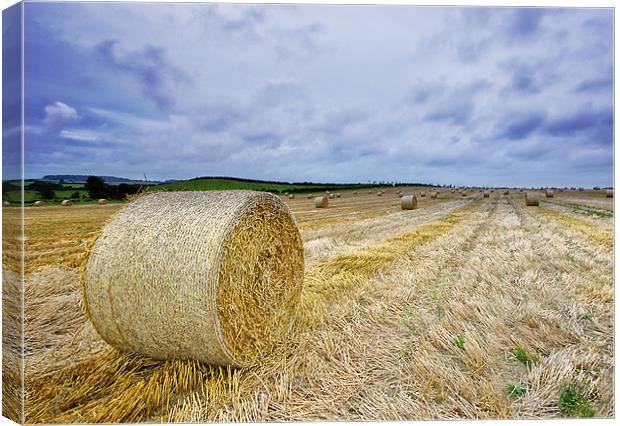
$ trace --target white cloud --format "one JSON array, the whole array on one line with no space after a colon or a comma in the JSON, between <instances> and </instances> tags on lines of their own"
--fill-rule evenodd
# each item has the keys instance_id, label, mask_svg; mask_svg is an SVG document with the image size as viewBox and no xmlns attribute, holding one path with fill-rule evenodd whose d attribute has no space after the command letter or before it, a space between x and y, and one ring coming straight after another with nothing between
<instances>
[{"instance_id":1,"label":"white cloud","mask_svg":"<svg viewBox=\"0 0 620 426\"><path fill-rule=\"evenodd\" d=\"M92 142L101 140L101 135L91 131L83 130L64 129L59 133L59 137L66 139L81 141Z\"/></svg>"},{"instance_id":2,"label":"white cloud","mask_svg":"<svg viewBox=\"0 0 620 426\"><path fill-rule=\"evenodd\" d=\"M57 101L45 107L45 117L43 121L46 125L50 126L55 125L59 125L76 122L80 119L76 109L60 101Z\"/></svg>"}]
</instances>

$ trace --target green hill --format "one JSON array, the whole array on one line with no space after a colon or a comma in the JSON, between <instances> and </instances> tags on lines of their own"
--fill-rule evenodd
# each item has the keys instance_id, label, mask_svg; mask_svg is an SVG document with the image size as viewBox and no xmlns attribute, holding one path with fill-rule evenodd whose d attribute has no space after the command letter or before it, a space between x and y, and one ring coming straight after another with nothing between
<instances>
[{"instance_id":1,"label":"green hill","mask_svg":"<svg viewBox=\"0 0 620 426\"><path fill-rule=\"evenodd\" d=\"M360 188L373 187L378 187L383 185L353 184L305 183L288 183L245 179L222 177L203 177L193 179L166 183L162 184L149 186L145 191L181 191L198 190L202 191L209 190L223 190L240 189L272 192L277 193L282 193L287 192L294 193L313 192L331 190L352 190Z\"/></svg>"}]
</instances>

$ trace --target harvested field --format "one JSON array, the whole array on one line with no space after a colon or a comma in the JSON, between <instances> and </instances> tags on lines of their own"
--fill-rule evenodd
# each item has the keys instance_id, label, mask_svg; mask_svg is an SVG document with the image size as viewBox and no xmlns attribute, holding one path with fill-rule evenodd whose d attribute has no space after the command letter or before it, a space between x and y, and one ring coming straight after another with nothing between
<instances>
[{"instance_id":1,"label":"harvested field","mask_svg":"<svg viewBox=\"0 0 620 426\"><path fill-rule=\"evenodd\" d=\"M237 369L211 366L194 361L161 361L116 351L99 338L82 311L78 272L90 240L121 205L34 206L25 210L25 239L15 238L16 230L4 235L5 264L16 265L20 244L26 247L26 298L25 363L26 421L51 423L142 422L453 419L476 418L554 418L568 415L559 408L560 395L570 386L585 390L582 403L598 417L613 417L613 216L587 214L571 205L613 212L613 200L585 191L556 192L554 199L526 208L523 193L495 191L488 199L476 192L463 198L458 191L418 200L418 209L401 211L399 198L392 189L382 197L362 191L329 200L328 208L314 208L314 200L302 196L284 199L300 225L306 267L300 305L295 313L292 334L253 367ZM19 215L19 208L4 208L6 230ZM15 293L4 292L4 298L14 302ZM5 288L11 274L5 273Z\"/></svg>"}]
</instances>

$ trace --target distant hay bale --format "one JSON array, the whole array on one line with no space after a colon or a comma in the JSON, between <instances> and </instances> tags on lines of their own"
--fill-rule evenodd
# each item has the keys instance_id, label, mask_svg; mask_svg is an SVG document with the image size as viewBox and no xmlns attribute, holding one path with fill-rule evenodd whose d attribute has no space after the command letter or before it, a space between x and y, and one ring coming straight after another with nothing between
<instances>
[{"instance_id":1,"label":"distant hay bale","mask_svg":"<svg viewBox=\"0 0 620 426\"><path fill-rule=\"evenodd\" d=\"M401 209L404 210L409 210L416 209L417 207L417 198L413 195L403 195L401 198Z\"/></svg>"},{"instance_id":2,"label":"distant hay bale","mask_svg":"<svg viewBox=\"0 0 620 426\"><path fill-rule=\"evenodd\" d=\"M335 197L336 196L332 193L330 193L329 196L330 199L334 199Z\"/></svg>"},{"instance_id":3,"label":"distant hay bale","mask_svg":"<svg viewBox=\"0 0 620 426\"><path fill-rule=\"evenodd\" d=\"M285 204L274 194L251 191L189 191L185 192L161 192L145 195L130 203L115 215L92 246L82 275L84 303L88 316L102 338L118 350L140 354L156 359L192 359L218 366L242 366L251 365L270 352L274 344L287 335L299 300L303 282L304 262L302 241L295 221Z\"/></svg>"},{"instance_id":4,"label":"distant hay bale","mask_svg":"<svg viewBox=\"0 0 620 426\"><path fill-rule=\"evenodd\" d=\"M374 191L370 190L369 189L368 194L372 194L373 192Z\"/></svg>"},{"instance_id":5,"label":"distant hay bale","mask_svg":"<svg viewBox=\"0 0 620 426\"><path fill-rule=\"evenodd\" d=\"M610 189L606 190L606 197L609 198L613 198L613 193L614 193L613 189Z\"/></svg>"},{"instance_id":6,"label":"distant hay bale","mask_svg":"<svg viewBox=\"0 0 620 426\"><path fill-rule=\"evenodd\" d=\"M378 196L382 196L383 194L383 192L379 191L377 193Z\"/></svg>"},{"instance_id":7,"label":"distant hay bale","mask_svg":"<svg viewBox=\"0 0 620 426\"><path fill-rule=\"evenodd\" d=\"M341 198L341 194L339 193L337 193L336 196L336 198Z\"/></svg>"},{"instance_id":8,"label":"distant hay bale","mask_svg":"<svg viewBox=\"0 0 620 426\"><path fill-rule=\"evenodd\" d=\"M485 198L489 198L490 196L490 192L488 191L484 191L483 193L483 197Z\"/></svg>"},{"instance_id":9,"label":"distant hay bale","mask_svg":"<svg viewBox=\"0 0 620 426\"><path fill-rule=\"evenodd\" d=\"M540 198L540 194L535 192L527 191L525 194L525 198L526 206L539 206Z\"/></svg>"},{"instance_id":10,"label":"distant hay bale","mask_svg":"<svg viewBox=\"0 0 620 426\"><path fill-rule=\"evenodd\" d=\"M357 195L358 192L357 191L353 191L353 195Z\"/></svg>"},{"instance_id":11,"label":"distant hay bale","mask_svg":"<svg viewBox=\"0 0 620 426\"><path fill-rule=\"evenodd\" d=\"M100 205L104 205L108 203L108 200L104 198L100 199L98 201L99 206Z\"/></svg>"},{"instance_id":12,"label":"distant hay bale","mask_svg":"<svg viewBox=\"0 0 620 426\"><path fill-rule=\"evenodd\" d=\"M289 197L289 199L294 199L295 197L295 195L294 194L290 194Z\"/></svg>"},{"instance_id":13,"label":"distant hay bale","mask_svg":"<svg viewBox=\"0 0 620 426\"><path fill-rule=\"evenodd\" d=\"M8 201L3 201L3 206L10 206L10 202Z\"/></svg>"},{"instance_id":14,"label":"distant hay bale","mask_svg":"<svg viewBox=\"0 0 620 426\"><path fill-rule=\"evenodd\" d=\"M61 206L71 206L73 204L71 200L68 200L66 199L61 202Z\"/></svg>"},{"instance_id":15,"label":"distant hay bale","mask_svg":"<svg viewBox=\"0 0 620 426\"><path fill-rule=\"evenodd\" d=\"M554 191L549 189L548 188L545 192L546 197L549 198L554 198Z\"/></svg>"},{"instance_id":16,"label":"distant hay bale","mask_svg":"<svg viewBox=\"0 0 620 426\"><path fill-rule=\"evenodd\" d=\"M328 197L323 196L319 196L314 199L314 203L316 208L327 208L328 206Z\"/></svg>"},{"instance_id":17,"label":"distant hay bale","mask_svg":"<svg viewBox=\"0 0 620 426\"><path fill-rule=\"evenodd\" d=\"M313 194L309 194L307 197L308 199L312 199L313 198Z\"/></svg>"},{"instance_id":18,"label":"distant hay bale","mask_svg":"<svg viewBox=\"0 0 620 426\"><path fill-rule=\"evenodd\" d=\"M466 191L462 191L461 194L461 196L465 197L466 195L467 197L467 192Z\"/></svg>"},{"instance_id":19,"label":"distant hay bale","mask_svg":"<svg viewBox=\"0 0 620 426\"><path fill-rule=\"evenodd\" d=\"M432 199L436 199L438 195L438 192L432 192L431 191L430 196Z\"/></svg>"},{"instance_id":20,"label":"distant hay bale","mask_svg":"<svg viewBox=\"0 0 620 426\"><path fill-rule=\"evenodd\" d=\"M503 193L503 195L509 195L510 191L508 190L504 190Z\"/></svg>"},{"instance_id":21,"label":"distant hay bale","mask_svg":"<svg viewBox=\"0 0 620 426\"><path fill-rule=\"evenodd\" d=\"M457 190L453 189L452 188L451 193L455 193L456 191Z\"/></svg>"},{"instance_id":22,"label":"distant hay bale","mask_svg":"<svg viewBox=\"0 0 620 426\"><path fill-rule=\"evenodd\" d=\"M36 201L35 201L33 205L36 207L39 207L43 205L43 201L38 200Z\"/></svg>"},{"instance_id":23,"label":"distant hay bale","mask_svg":"<svg viewBox=\"0 0 620 426\"><path fill-rule=\"evenodd\" d=\"M426 196L425 192L423 191L420 192L420 197L422 197L422 198Z\"/></svg>"}]
</instances>

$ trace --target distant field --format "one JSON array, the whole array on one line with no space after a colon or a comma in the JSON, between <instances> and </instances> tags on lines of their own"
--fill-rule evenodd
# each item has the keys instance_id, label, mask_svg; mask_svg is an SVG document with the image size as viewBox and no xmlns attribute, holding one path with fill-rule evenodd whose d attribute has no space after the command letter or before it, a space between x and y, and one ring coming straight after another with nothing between
<instances>
[{"instance_id":1,"label":"distant field","mask_svg":"<svg viewBox=\"0 0 620 426\"><path fill-rule=\"evenodd\" d=\"M198 178L149 186L144 186L142 190L146 192L161 191L198 191L221 190L248 190L263 191L281 194L286 192L295 193L307 193L328 191L337 192L342 192L372 188L388 188L393 185L381 184L342 184L308 183L291 183L248 180L233 178ZM44 201L50 204L58 204L64 199L72 199L75 203L88 204L96 203L98 201L90 198L82 183L62 183L64 189L54 190L54 199ZM31 204L38 200L44 200L39 192L28 188L33 184L32 180L24 181L25 190L24 197L25 204ZM3 199L13 204L21 203L21 191L8 191L3 194ZM401 187L412 186L419 186L417 184L401 185ZM80 193L79 198L73 197L76 192ZM124 202L122 199L116 202Z\"/></svg>"},{"instance_id":2,"label":"distant field","mask_svg":"<svg viewBox=\"0 0 620 426\"><path fill-rule=\"evenodd\" d=\"M296 192L294 193L332 190L335 191L351 191L357 189L380 186L381 185L359 184L323 184L275 183L237 179L217 178L199 178L194 179L163 184L148 187L147 191L163 191L212 190L249 190L266 191L280 193L287 192Z\"/></svg>"}]
</instances>

